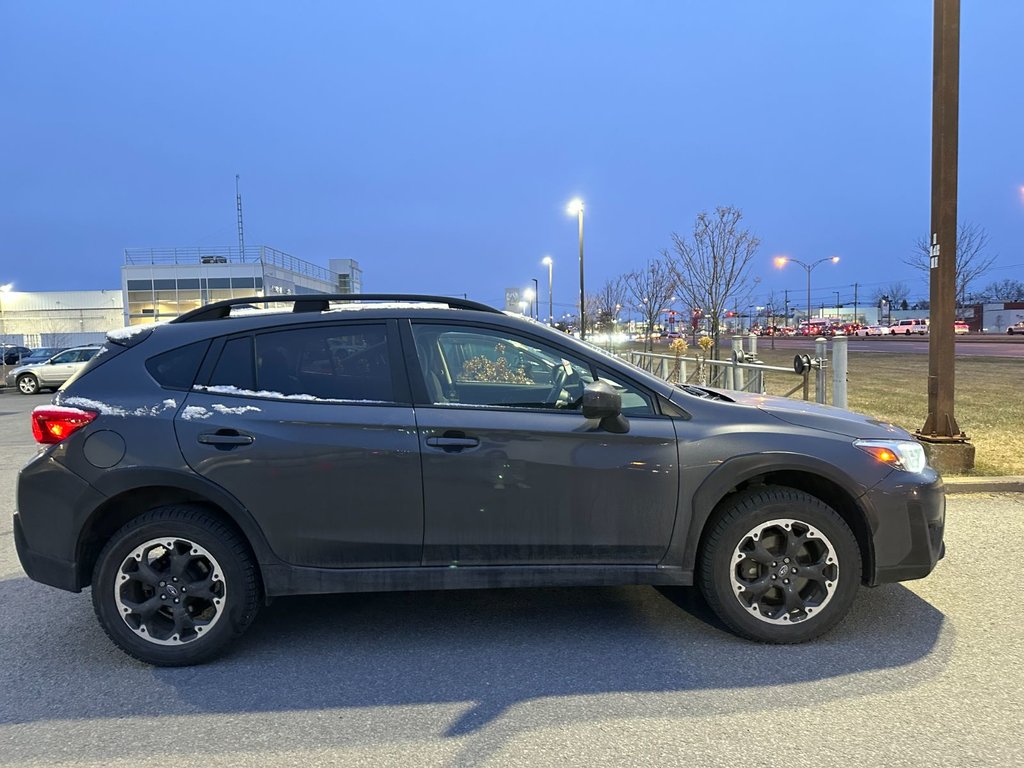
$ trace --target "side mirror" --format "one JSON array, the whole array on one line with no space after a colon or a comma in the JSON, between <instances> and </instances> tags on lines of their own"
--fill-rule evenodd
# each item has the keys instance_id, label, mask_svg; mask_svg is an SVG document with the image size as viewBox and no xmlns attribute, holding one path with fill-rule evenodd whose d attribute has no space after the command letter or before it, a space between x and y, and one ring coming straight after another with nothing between
<instances>
[{"instance_id":1,"label":"side mirror","mask_svg":"<svg viewBox=\"0 0 1024 768\"><path fill-rule=\"evenodd\" d=\"M582 412L584 417L588 419L599 419L601 428L608 432L620 434L628 432L629 428L629 422L621 413L621 397L611 384L604 381L599 380L586 385L582 399Z\"/></svg>"}]
</instances>

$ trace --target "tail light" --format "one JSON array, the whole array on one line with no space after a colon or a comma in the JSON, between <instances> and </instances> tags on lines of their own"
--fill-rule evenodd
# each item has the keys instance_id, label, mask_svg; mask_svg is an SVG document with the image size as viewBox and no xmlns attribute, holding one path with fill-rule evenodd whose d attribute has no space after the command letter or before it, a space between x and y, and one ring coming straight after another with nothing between
<instances>
[{"instance_id":1,"label":"tail light","mask_svg":"<svg viewBox=\"0 0 1024 768\"><path fill-rule=\"evenodd\" d=\"M56 444L61 442L76 431L90 423L96 418L97 413L68 407L47 405L35 408L32 413L32 430L34 439L40 444Z\"/></svg>"}]
</instances>

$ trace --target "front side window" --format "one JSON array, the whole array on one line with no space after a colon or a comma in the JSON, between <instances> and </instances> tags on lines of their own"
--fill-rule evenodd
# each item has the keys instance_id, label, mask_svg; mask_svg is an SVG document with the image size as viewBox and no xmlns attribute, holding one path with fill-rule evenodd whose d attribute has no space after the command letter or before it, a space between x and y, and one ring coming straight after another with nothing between
<instances>
[{"instance_id":1,"label":"front side window","mask_svg":"<svg viewBox=\"0 0 1024 768\"><path fill-rule=\"evenodd\" d=\"M413 326L417 352L430 401L436 404L556 409L579 409L584 388L593 379L589 367L579 361L565 358L560 351L533 340L499 331L452 326L418 324Z\"/></svg>"},{"instance_id":2,"label":"front side window","mask_svg":"<svg viewBox=\"0 0 1024 768\"><path fill-rule=\"evenodd\" d=\"M620 379L602 370L598 374L598 378L611 384L621 396L621 412L627 416L649 416L656 414L649 395L637 389L634 385L626 383Z\"/></svg>"},{"instance_id":3,"label":"front side window","mask_svg":"<svg viewBox=\"0 0 1024 768\"><path fill-rule=\"evenodd\" d=\"M51 359L51 363L56 364L64 364L76 362L78 358L78 350L69 350L58 355Z\"/></svg>"}]
</instances>

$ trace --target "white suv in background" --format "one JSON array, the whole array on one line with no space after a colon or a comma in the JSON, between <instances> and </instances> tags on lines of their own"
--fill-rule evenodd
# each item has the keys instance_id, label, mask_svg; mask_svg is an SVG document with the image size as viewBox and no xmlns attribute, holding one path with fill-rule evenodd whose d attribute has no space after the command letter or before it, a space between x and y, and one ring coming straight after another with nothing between
<instances>
[{"instance_id":1,"label":"white suv in background","mask_svg":"<svg viewBox=\"0 0 1024 768\"><path fill-rule=\"evenodd\" d=\"M923 335L928 333L928 320L916 318L914 319L908 319L900 320L889 327L889 334L903 334L908 335L915 333Z\"/></svg>"}]
</instances>

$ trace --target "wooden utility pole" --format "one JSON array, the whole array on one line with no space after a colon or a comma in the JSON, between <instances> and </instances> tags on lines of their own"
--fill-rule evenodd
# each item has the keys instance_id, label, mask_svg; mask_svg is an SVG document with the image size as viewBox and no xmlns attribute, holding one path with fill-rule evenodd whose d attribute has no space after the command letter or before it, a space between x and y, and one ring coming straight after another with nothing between
<instances>
[{"instance_id":1,"label":"wooden utility pole","mask_svg":"<svg viewBox=\"0 0 1024 768\"><path fill-rule=\"evenodd\" d=\"M966 437L957 424L954 413L955 371L955 344L954 340L957 211L959 56L960 2L956 0L934 0L932 166L931 190L930 317L928 396L928 417L917 437L928 443L967 443ZM973 465L973 445L969 465Z\"/></svg>"}]
</instances>

